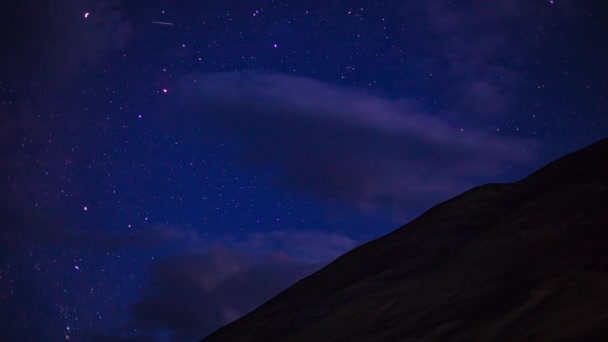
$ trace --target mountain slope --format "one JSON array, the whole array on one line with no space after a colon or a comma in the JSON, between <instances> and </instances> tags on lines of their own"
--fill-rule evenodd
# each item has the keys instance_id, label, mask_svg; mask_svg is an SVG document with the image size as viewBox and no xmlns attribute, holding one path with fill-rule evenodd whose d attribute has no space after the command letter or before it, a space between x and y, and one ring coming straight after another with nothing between
<instances>
[{"instance_id":1,"label":"mountain slope","mask_svg":"<svg viewBox=\"0 0 608 342\"><path fill-rule=\"evenodd\" d=\"M558 160L520 181L508 184L493 184L477 187L434 207L408 224L385 236L356 248L321 270L295 284L246 316L218 330L202 341L362 341L413 340L529 339L574 338L586 339L608 335L608 138Z\"/></svg>"}]
</instances>

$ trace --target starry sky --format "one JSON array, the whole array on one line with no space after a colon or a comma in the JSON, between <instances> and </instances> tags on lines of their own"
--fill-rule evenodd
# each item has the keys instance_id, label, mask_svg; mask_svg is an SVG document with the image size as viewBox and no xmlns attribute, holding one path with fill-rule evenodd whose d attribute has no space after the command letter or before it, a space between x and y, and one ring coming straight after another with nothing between
<instances>
[{"instance_id":1,"label":"starry sky","mask_svg":"<svg viewBox=\"0 0 608 342\"><path fill-rule=\"evenodd\" d=\"M476 185L517 180L555 158L608 135L608 52L607 5L602 1L530 0L490 1L475 0L295 1L266 0L214 1L27 0L4 3L0 12L0 173L0 312L2 337L13 341L188 341L198 339L255 308L275 294L355 246L392 231L437 203Z\"/></svg>"}]
</instances>

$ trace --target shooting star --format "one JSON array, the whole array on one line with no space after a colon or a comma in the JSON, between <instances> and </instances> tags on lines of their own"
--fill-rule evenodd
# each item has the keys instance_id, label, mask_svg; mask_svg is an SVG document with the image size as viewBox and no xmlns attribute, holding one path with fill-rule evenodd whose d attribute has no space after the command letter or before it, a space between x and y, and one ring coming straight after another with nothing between
<instances>
[{"instance_id":1,"label":"shooting star","mask_svg":"<svg viewBox=\"0 0 608 342\"><path fill-rule=\"evenodd\" d=\"M173 23L168 22L154 21L151 23L159 25L173 26Z\"/></svg>"}]
</instances>

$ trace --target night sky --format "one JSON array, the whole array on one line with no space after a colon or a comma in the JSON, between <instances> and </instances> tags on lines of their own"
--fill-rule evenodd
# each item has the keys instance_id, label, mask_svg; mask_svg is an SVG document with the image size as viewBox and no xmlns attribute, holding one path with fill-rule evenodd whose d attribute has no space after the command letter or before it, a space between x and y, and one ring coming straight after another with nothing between
<instances>
[{"instance_id":1,"label":"night sky","mask_svg":"<svg viewBox=\"0 0 608 342\"><path fill-rule=\"evenodd\" d=\"M606 2L545 0L305 1L254 0L196 1L25 0L2 3L0 26L0 177L0 331L6 341L186 341L198 339L263 303L273 295L357 245L392 231L436 203L478 184L516 180L560 156L608 135L608 31Z\"/></svg>"}]
</instances>

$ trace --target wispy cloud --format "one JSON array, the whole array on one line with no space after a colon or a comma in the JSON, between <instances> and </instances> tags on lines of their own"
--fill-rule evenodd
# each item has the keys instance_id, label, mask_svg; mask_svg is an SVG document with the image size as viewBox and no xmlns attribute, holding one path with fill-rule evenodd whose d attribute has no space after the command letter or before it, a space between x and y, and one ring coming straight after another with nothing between
<instances>
[{"instance_id":1,"label":"wispy cloud","mask_svg":"<svg viewBox=\"0 0 608 342\"><path fill-rule=\"evenodd\" d=\"M155 255L152 261L134 263L131 267L144 268L147 279L143 288L137 290L137 300L131 304L127 320L108 334L96 336L92 331L80 332L95 341L155 341L154 336L170 334L174 342L195 340L240 317L296 282L357 245L356 241L344 236L312 230L253 232L236 238L229 236L206 237L192 230L162 225L150 225L135 232L117 233L110 230L70 229L62 222L51 216L43 216L36 212L22 212L3 207L0 217L5 225L0 234L0 265L29 265L26 246L39 250L59 248L69 253L107 255L111 253L130 255L134 252ZM10 291L10 287L30 289L31 285L18 279L2 291ZM33 290L27 290L28 297L33 303L40 299L40 294ZM49 288L55 286L40 278L35 288ZM20 336L16 328L7 336ZM7 308L7 314L15 308Z\"/></svg>"},{"instance_id":2,"label":"wispy cloud","mask_svg":"<svg viewBox=\"0 0 608 342\"><path fill-rule=\"evenodd\" d=\"M346 237L314 231L300 231L296 232L276 232L251 234L238 241L223 240L202 252L176 255L159 259L151 265L149 287L144 288L143 295L131 308L131 321L128 327L149 333L160 331L169 331L174 341L191 340L201 337L249 312L298 280L315 271L336 257L355 246L356 242Z\"/></svg>"},{"instance_id":3,"label":"wispy cloud","mask_svg":"<svg viewBox=\"0 0 608 342\"><path fill-rule=\"evenodd\" d=\"M434 75L428 78L433 90L453 109L459 111L464 115L474 115L478 121L482 117L494 118L507 116L515 108L521 94L521 89L526 87L528 63L539 46L538 38L546 34L550 25L578 20L582 17L579 7L572 1L560 1L554 6L547 1L527 1L523 0L501 1L487 1L477 0L461 2L454 2L438 0L431 0L420 2L407 2L402 9L410 25L425 41L421 43L421 51L412 51L412 64L421 71L421 76Z\"/></svg>"},{"instance_id":4,"label":"wispy cloud","mask_svg":"<svg viewBox=\"0 0 608 342\"><path fill-rule=\"evenodd\" d=\"M279 166L285 173L284 185L313 193L325 200L347 203L364 209L379 208L405 209L412 203L429 203L446 198L481 182L496 180L512 164L525 165L536 159L532 148L535 142L504 136L499 136L480 128L460 125L424 110L410 99L390 99L368 94L360 90L338 87L307 78L284 75L249 72L197 75L191 76L182 82L180 115L189 125L227 134L241 143L244 162L265 166Z\"/></svg>"}]
</instances>

